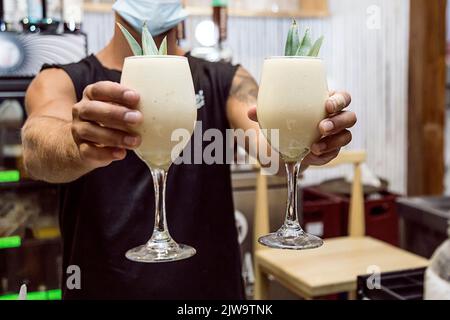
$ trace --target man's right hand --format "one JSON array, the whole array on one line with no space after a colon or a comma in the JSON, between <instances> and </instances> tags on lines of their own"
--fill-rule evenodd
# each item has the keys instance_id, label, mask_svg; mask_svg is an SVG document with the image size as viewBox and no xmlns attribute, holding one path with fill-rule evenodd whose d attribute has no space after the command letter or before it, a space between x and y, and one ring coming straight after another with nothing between
<instances>
[{"instance_id":1,"label":"man's right hand","mask_svg":"<svg viewBox=\"0 0 450 320\"><path fill-rule=\"evenodd\" d=\"M85 165L94 168L108 166L111 162L124 159L126 155L126 149L133 149L139 146L141 142L141 138L135 129L143 122L143 115L136 109L140 98L137 93L115 82L103 81L90 85L85 88L82 100L74 105L73 110L73 119L71 127L71 131L75 142L78 148L81 159Z\"/></svg>"}]
</instances>

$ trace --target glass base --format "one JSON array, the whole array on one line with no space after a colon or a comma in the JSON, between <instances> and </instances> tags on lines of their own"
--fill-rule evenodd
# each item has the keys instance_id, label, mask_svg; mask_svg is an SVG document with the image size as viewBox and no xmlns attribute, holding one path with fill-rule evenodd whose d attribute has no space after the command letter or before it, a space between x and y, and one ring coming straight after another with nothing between
<instances>
[{"instance_id":1,"label":"glass base","mask_svg":"<svg viewBox=\"0 0 450 320\"><path fill-rule=\"evenodd\" d=\"M310 249L321 247L323 244L323 240L316 236L309 234L305 232L300 228L289 228L284 226L276 232L261 237L257 240L261 244L272 248L297 250Z\"/></svg>"},{"instance_id":2,"label":"glass base","mask_svg":"<svg viewBox=\"0 0 450 320\"><path fill-rule=\"evenodd\" d=\"M182 244L178 244L172 240L171 242L165 242L161 243L155 242L150 242L148 243L129 250L126 254L126 258L132 261L146 263L155 263L176 261L186 259L191 257L196 254L196 250L192 247Z\"/></svg>"}]
</instances>

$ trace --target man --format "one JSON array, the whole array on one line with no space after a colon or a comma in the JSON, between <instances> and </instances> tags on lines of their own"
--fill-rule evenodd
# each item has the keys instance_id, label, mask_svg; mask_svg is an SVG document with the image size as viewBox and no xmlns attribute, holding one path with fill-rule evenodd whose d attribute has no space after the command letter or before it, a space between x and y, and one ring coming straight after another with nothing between
<instances>
[{"instance_id":1,"label":"man","mask_svg":"<svg viewBox=\"0 0 450 320\"><path fill-rule=\"evenodd\" d=\"M186 164L173 165L168 177L166 201L170 231L177 241L191 245L198 250L193 258L170 263L147 264L128 261L124 255L127 250L147 241L153 227L154 195L152 180L149 170L132 151L142 140L133 130L142 122L142 115L137 109L139 94L118 84L124 58L133 54L117 26L113 38L103 50L77 63L63 66L46 66L31 84L25 99L29 117L23 128L24 164L34 178L54 183L63 183L60 223L64 245L64 272L69 265L78 265L81 271L81 289L68 290L63 282L64 299L244 299L239 250L232 198L229 165ZM147 19L158 46L167 35L169 54L186 56L189 62L196 92L203 92L204 104L198 111L198 120L202 122L202 131L215 128L224 133L227 128L258 129L256 118L256 99L258 88L256 82L244 68L224 63L213 63L194 58L177 47L175 27L185 16L179 0L120 0L115 3L116 19L139 40L142 19ZM346 93L333 93L324 107L331 116L318 125L323 136L304 161L306 165L321 165L336 157L340 148L350 142L351 134L347 129L356 123L355 113L342 110L350 104L350 96Z\"/></svg>"}]
</instances>

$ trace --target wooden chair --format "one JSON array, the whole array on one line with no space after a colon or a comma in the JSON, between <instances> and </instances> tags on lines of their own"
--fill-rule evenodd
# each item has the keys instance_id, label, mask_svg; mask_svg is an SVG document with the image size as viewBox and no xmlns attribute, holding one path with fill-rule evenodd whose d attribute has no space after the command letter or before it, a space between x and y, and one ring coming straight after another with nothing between
<instances>
[{"instance_id":1,"label":"wooden chair","mask_svg":"<svg viewBox=\"0 0 450 320\"><path fill-rule=\"evenodd\" d=\"M362 151L343 152L326 167L332 167L344 164L354 164L354 176L351 195L348 226L349 236L324 240L324 245L320 248L300 251L271 249L260 245L256 240L262 235L269 233L269 219L267 189L267 177L259 174L257 178L254 229L255 289L255 299L268 299L269 280L267 276L271 275L280 283L294 293L306 299L344 292L349 292L351 298L355 298L356 282L357 276L375 272L386 272L425 267L429 263L426 259L365 235L364 201L363 188L361 178L361 164L366 160L366 153Z\"/></svg>"}]
</instances>

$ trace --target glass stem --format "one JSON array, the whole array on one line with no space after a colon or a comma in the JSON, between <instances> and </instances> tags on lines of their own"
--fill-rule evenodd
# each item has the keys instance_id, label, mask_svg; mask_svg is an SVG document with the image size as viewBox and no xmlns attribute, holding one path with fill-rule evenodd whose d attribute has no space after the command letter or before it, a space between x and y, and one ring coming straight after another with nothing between
<instances>
[{"instance_id":1,"label":"glass stem","mask_svg":"<svg viewBox=\"0 0 450 320\"><path fill-rule=\"evenodd\" d=\"M155 222L154 227L153 234L150 241L157 242L167 242L171 241L171 237L167 227L165 203L166 187L167 172L162 169L152 169L151 171L153 178L155 193Z\"/></svg>"},{"instance_id":2,"label":"glass stem","mask_svg":"<svg viewBox=\"0 0 450 320\"><path fill-rule=\"evenodd\" d=\"M297 184L298 178L300 171L301 162L293 163L295 162L290 162L285 164L286 171L287 175L288 185L288 196L286 214L284 227L292 230L293 231L300 231L301 229L298 218L298 211L297 207L298 203L298 193Z\"/></svg>"}]
</instances>

